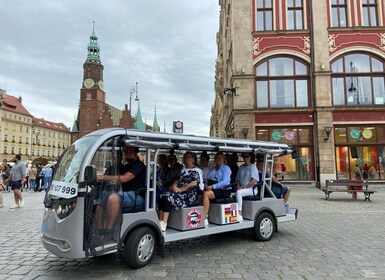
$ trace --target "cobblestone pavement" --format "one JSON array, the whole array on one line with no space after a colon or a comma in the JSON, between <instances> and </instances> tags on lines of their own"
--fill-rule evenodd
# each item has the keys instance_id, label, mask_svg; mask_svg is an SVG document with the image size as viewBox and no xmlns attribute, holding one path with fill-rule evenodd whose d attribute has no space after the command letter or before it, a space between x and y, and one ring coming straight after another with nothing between
<instances>
[{"instance_id":1,"label":"cobblestone pavement","mask_svg":"<svg viewBox=\"0 0 385 280\"><path fill-rule=\"evenodd\" d=\"M279 225L279 231L271 241L262 243L253 241L248 231L240 231L172 243L165 247L165 259L156 255L148 266L138 270L127 268L115 254L87 260L73 260L61 259L47 252L40 243L40 227L43 211L43 193L23 193L25 200L25 208L15 209L8 209L13 200L13 193L4 192L5 207L0 209L0 230L1 234L0 255L0 279L163 279L332 279L385 279L384 251L385 247L385 191L381 190L372 196L372 202L363 201L363 193L356 202L345 193L333 193L327 202L323 193L317 188L293 187L290 205L299 209L299 216L297 221Z\"/></svg>"}]
</instances>

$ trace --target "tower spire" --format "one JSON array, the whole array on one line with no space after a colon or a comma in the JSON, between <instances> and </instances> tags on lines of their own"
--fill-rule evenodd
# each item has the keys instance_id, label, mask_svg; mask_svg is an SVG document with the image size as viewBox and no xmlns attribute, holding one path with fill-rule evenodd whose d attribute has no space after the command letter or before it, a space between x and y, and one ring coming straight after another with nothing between
<instances>
[{"instance_id":1,"label":"tower spire","mask_svg":"<svg viewBox=\"0 0 385 280\"><path fill-rule=\"evenodd\" d=\"M94 62L101 63L100 58L100 48L98 42L98 37L96 36L95 29L95 21L93 21L93 29L92 33L90 37L90 42L88 45L87 50L88 48L87 62Z\"/></svg>"},{"instance_id":2,"label":"tower spire","mask_svg":"<svg viewBox=\"0 0 385 280\"><path fill-rule=\"evenodd\" d=\"M154 115L153 126L152 130L155 132L160 132L160 128L157 120L156 108L156 104L155 106Z\"/></svg>"},{"instance_id":3,"label":"tower spire","mask_svg":"<svg viewBox=\"0 0 385 280\"><path fill-rule=\"evenodd\" d=\"M135 129L142 130L144 131L146 127L145 123L143 121L140 108L140 103L138 100L138 107L136 115L136 119L134 127Z\"/></svg>"}]
</instances>

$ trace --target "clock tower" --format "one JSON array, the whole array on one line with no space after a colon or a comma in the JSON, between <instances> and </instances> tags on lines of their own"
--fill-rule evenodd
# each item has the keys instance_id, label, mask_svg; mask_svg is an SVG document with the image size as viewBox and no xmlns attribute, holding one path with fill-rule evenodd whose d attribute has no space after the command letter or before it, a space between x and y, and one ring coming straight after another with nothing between
<instances>
[{"instance_id":1,"label":"clock tower","mask_svg":"<svg viewBox=\"0 0 385 280\"><path fill-rule=\"evenodd\" d=\"M104 67L101 63L100 56L100 48L98 42L98 38L95 33L95 22L93 22L93 29L87 49L88 49L87 59L83 65L83 80L80 92L80 105L78 118L79 138L91 132L100 128L100 120L103 116L103 112L106 107L103 77L103 71Z\"/></svg>"}]
</instances>

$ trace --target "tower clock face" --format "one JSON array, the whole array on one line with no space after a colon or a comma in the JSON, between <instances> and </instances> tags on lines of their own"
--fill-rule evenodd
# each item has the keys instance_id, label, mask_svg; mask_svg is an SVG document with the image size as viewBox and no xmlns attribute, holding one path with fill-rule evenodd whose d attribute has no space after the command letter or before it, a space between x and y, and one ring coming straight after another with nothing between
<instances>
[{"instance_id":1,"label":"tower clock face","mask_svg":"<svg viewBox=\"0 0 385 280\"><path fill-rule=\"evenodd\" d=\"M99 89L103 90L104 89L104 85L103 81L99 81L98 83Z\"/></svg>"},{"instance_id":2,"label":"tower clock face","mask_svg":"<svg viewBox=\"0 0 385 280\"><path fill-rule=\"evenodd\" d=\"M88 78L84 80L84 84L83 82L85 88L89 89L93 87L95 83L93 80L94 79Z\"/></svg>"}]
</instances>

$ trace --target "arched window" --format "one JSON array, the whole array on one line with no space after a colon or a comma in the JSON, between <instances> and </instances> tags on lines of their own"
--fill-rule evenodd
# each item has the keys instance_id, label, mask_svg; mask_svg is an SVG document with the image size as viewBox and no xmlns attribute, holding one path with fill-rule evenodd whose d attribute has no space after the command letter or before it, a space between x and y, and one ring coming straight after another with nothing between
<instances>
[{"instance_id":1,"label":"arched window","mask_svg":"<svg viewBox=\"0 0 385 280\"><path fill-rule=\"evenodd\" d=\"M333 104L336 106L342 106L381 105L385 105L385 88L383 70L384 72L384 62L371 55L359 53L351 53L339 57L333 61L331 66L332 70L332 78Z\"/></svg>"},{"instance_id":2,"label":"arched window","mask_svg":"<svg viewBox=\"0 0 385 280\"><path fill-rule=\"evenodd\" d=\"M266 60L257 65L255 74L256 86L256 104L257 108L282 108L305 107L309 107L309 96L308 92L309 86L309 69L308 65L294 58L286 57L274 57Z\"/></svg>"}]
</instances>

